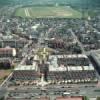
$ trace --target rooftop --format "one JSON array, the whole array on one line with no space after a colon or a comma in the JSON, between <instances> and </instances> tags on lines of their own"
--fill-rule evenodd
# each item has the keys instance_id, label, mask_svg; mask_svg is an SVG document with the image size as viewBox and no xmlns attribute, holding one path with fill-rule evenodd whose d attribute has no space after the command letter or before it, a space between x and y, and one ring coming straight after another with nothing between
<instances>
[{"instance_id":1,"label":"rooftop","mask_svg":"<svg viewBox=\"0 0 100 100\"><path fill-rule=\"evenodd\" d=\"M94 70L94 68L92 64L88 61L88 58L86 55L82 54L77 55L73 54L74 55L51 55L49 58L50 63L49 64L49 71L75 71L90 70ZM77 64L77 62L82 63L84 63L82 64ZM73 64L71 65L70 63L75 63L75 65ZM85 63L87 63L88 62L88 64L84 64Z\"/></svg>"},{"instance_id":2,"label":"rooftop","mask_svg":"<svg viewBox=\"0 0 100 100\"><path fill-rule=\"evenodd\" d=\"M41 97L37 100L50 100L49 97Z\"/></svg>"},{"instance_id":3,"label":"rooftop","mask_svg":"<svg viewBox=\"0 0 100 100\"><path fill-rule=\"evenodd\" d=\"M82 54L74 54L70 55L58 55L54 56L56 55L51 55L49 58L49 59L57 57L58 58L88 58L86 55Z\"/></svg>"},{"instance_id":4,"label":"rooftop","mask_svg":"<svg viewBox=\"0 0 100 100\"><path fill-rule=\"evenodd\" d=\"M23 70L37 70L37 63L35 62L34 61L33 65L20 65L18 66L14 69L15 71L20 70L20 71Z\"/></svg>"},{"instance_id":5,"label":"rooftop","mask_svg":"<svg viewBox=\"0 0 100 100\"><path fill-rule=\"evenodd\" d=\"M83 100L83 98L81 97L57 97L56 100Z\"/></svg>"}]
</instances>

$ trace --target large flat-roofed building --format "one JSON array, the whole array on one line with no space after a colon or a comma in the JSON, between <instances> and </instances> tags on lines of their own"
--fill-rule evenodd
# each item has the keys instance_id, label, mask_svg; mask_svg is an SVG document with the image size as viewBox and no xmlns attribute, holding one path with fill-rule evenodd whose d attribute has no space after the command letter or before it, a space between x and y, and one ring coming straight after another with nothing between
<instances>
[{"instance_id":1,"label":"large flat-roofed building","mask_svg":"<svg viewBox=\"0 0 100 100\"><path fill-rule=\"evenodd\" d=\"M53 55L49 57L49 62L50 60L49 67L49 71L57 71L55 70L59 71L57 70L62 71L80 71L87 70L87 71L91 70L89 71L94 70L94 67L91 63L86 55L82 55L80 54L78 55Z\"/></svg>"},{"instance_id":2,"label":"large flat-roofed building","mask_svg":"<svg viewBox=\"0 0 100 100\"><path fill-rule=\"evenodd\" d=\"M18 81L25 80L27 81L30 80L36 81L39 77L39 73L37 72L38 68L37 63L36 65L35 61L33 65L20 65L17 67L15 69L13 73L12 79L13 78L15 80L20 80Z\"/></svg>"},{"instance_id":3,"label":"large flat-roofed building","mask_svg":"<svg viewBox=\"0 0 100 100\"><path fill-rule=\"evenodd\" d=\"M17 39L1 39L0 42L0 47L5 48L3 47L9 46L13 48L23 48L27 42L26 40L22 39L21 40Z\"/></svg>"},{"instance_id":4,"label":"large flat-roofed building","mask_svg":"<svg viewBox=\"0 0 100 100\"><path fill-rule=\"evenodd\" d=\"M58 97L54 100L83 100L83 97L73 97L75 96L71 97L67 97L65 96L63 97Z\"/></svg>"},{"instance_id":5,"label":"large flat-roofed building","mask_svg":"<svg viewBox=\"0 0 100 100\"><path fill-rule=\"evenodd\" d=\"M87 83L96 82L98 81L97 77L96 72L93 65L91 63L86 55L53 55L49 57L49 70L47 74L48 80L48 81L52 83L52 82L55 83L55 82L58 83L63 83L61 82L66 83Z\"/></svg>"},{"instance_id":6,"label":"large flat-roofed building","mask_svg":"<svg viewBox=\"0 0 100 100\"><path fill-rule=\"evenodd\" d=\"M0 48L0 57L15 57L17 52L16 53L16 49L14 48L10 48L6 47L8 48Z\"/></svg>"},{"instance_id":7,"label":"large flat-roofed building","mask_svg":"<svg viewBox=\"0 0 100 100\"><path fill-rule=\"evenodd\" d=\"M60 83L69 84L86 83L97 83L98 81L97 74L95 70L93 65L91 63L86 55L50 55L48 59L48 63L46 64L40 64L39 66L38 62L33 61L33 65L19 65L19 66L15 68L13 75L13 78L16 80L30 80L37 81L39 78L40 80L41 74L44 74L45 81L48 81L46 82L53 84L51 83L56 83L56 84ZM68 63L71 62L73 63Z\"/></svg>"}]
</instances>

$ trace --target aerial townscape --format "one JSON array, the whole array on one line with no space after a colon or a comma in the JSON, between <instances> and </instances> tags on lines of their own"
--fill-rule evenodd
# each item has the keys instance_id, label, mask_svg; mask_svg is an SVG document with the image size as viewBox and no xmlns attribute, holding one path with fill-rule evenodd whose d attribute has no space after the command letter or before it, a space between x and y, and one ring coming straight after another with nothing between
<instances>
[{"instance_id":1,"label":"aerial townscape","mask_svg":"<svg viewBox=\"0 0 100 100\"><path fill-rule=\"evenodd\" d=\"M100 1L98 0L0 0L0 100L100 100Z\"/></svg>"}]
</instances>

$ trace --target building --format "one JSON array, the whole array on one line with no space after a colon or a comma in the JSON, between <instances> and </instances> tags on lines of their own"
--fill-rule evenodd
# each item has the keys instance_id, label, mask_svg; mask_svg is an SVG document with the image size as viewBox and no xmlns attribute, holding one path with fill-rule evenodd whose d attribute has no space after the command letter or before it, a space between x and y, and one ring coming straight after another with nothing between
<instances>
[{"instance_id":1,"label":"building","mask_svg":"<svg viewBox=\"0 0 100 100\"><path fill-rule=\"evenodd\" d=\"M38 68L37 63L33 62L35 63L32 65L19 65L19 66L15 68L13 73L12 78L17 81L30 81L28 80L32 81L37 82L37 81L39 77L39 73L37 71Z\"/></svg>"},{"instance_id":2,"label":"building","mask_svg":"<svg viewBox=\"0 0 100 100\"><path fill-rule=\"evenodd\" d=\"M74 97L75 96L71 97L63 96L65 97L56 97L56 99L54 100L83 100L83 97L76 97L78 96Z\"/></svg>"},{"instance_id":3,"label":"building","mask_svg":"<svg viewBox=\"0 0 100 100\"><path fill-rule=\"evenodd\" d=\"M22 39L23 40L15 39L2 39L4 40L0 40L0 47L3 48L7 47L8 46L14 48L23 48L27 42L26 40Z\"/></svg>"},{"instance_id":4,"label":"building","mask_svg":"<svg viewBox=\"0 0 100 100\"><path fill-rule=\"evenodd\" d=\"M69 83L67 84L74 83L89 83L93 82L94 83L98 81L97 77L96 72L93 66L86 55L51 55L49 58L49 70L47 74L47 76L48 82L53 83L67 83L65 84Z\"/></svg>"},{"instance_id":5,"label":"building","mask_svg":"<svg viewBox=\"0 0 100 100\"><path fill-rule=\"evenodd\" d=\"M1 58L6 57L15 57L17 53L15 48L11 48L7 47L8 48L0 48L0 57L3 57Z\"/></svg>"},{"instance_id":6,"label":"building","mask_svg":"<svg viewBox=\"0 0 100 100\"><path fill-rule=\"evenodd\" d=\"M50 55L48 59L48 63L46 64L38 64L38 62L33 61L33 65L19 65L19 66L15 68L13 75L13 79L18 80L25 80L25 81L29 80L33 81L38 82L38 81L41 77L41 74L45 75L44 76L44 80L49 83L54 84L54 83L59 84L57 83L62 84L62 83L65 84L71 84L84 83L82 84L87 83L96 83L98 82L97 73L94 68L94 67L89 60L87 56L82 54L76 55L72 54L74 55Z\"/></svg>"},{"instance_id":7,"label":"building","mask_svg":"<svg viewBox=\"0 0 100 100\"><path fill-rule=\"evenodd\" d=\"M48 97L40 97L40 98L36 100L50 100L50 98Z\"/></svg>"}]
</instances>

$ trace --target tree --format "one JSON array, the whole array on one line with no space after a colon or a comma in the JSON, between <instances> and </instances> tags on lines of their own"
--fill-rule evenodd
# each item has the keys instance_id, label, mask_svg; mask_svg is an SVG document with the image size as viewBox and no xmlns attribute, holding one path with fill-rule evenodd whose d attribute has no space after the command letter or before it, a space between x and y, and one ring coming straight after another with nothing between
<instances>
[{"instance_id":1,"label":"tree","mask_svg":"<svg viewBox=\"0 0 100 100\"><path fill-rule=\"evenodd\" d=\"M4 100L4 97L1 97L0 100Z\"/></svg>"}]
</instances>

